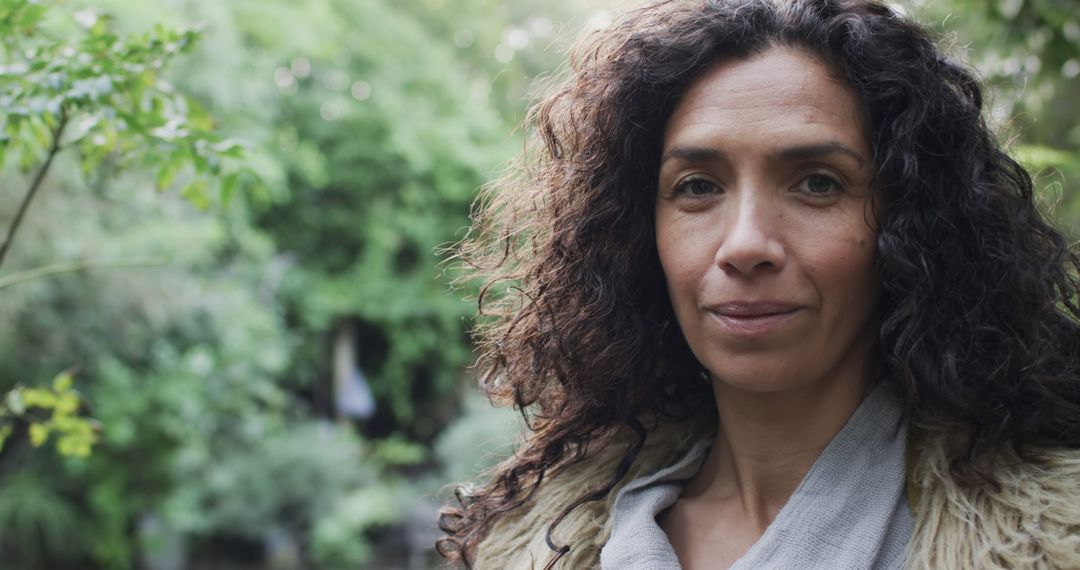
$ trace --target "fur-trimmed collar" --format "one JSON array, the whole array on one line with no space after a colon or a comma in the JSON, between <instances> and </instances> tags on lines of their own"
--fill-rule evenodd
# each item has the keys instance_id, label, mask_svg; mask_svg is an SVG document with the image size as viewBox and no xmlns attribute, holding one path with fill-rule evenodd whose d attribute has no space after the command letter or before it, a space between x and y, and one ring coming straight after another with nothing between
<instances>
[{"instance_id":1,"label":"fur-trimmed collar","mask_svg":"<svg viewBox=\"0 0 1080 570\"><path fill-rule=\"evenodd\" d=\"M1042 460L1037 465L1016 459L999 461L995 472L1001 490L961 486L948 474L949 437L929 431L919 433L912 448L911 485L917 497L911 508L916 527L908 549L907 569L1080 569L1080 450L1044 450L1032 454ZM633 439L625 434L591 453L586 460L566 467L547 478L530 503L498 520L479 546L475 569L543 569L554 553L546 543L547 528L566 506L609 477ZM604 501L587 503L572 511L553 533L555 543L571 547L554 568L579 570L599 567L599 554L611 531L609 514L619 486ZM692 443L710 435L712 427L690 422L679 424L661 424L649 437L633 466L620 485L674 463L687 452Z\"/></svg>"}]
</instances>

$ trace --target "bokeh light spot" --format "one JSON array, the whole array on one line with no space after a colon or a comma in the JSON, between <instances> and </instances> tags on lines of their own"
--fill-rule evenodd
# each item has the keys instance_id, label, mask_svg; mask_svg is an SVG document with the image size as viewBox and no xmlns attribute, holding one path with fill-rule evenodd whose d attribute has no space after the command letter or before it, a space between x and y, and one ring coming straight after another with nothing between
<instances>
[{"instance_id":1,"label":"bokeh light spot","mask_svg":"<svg viewBox=\"0 0 1080 570\"><path fill-rule=\"evenodd\" d=\"M453 39L455 46L461 49L465 49L473 45L475 41L475 34L471 29L463 28L455 32Z\"/></svg>"},{"instance_id":2,"label":"bokeh light spot","mask_svg":"<svg viewBox=\"0 0 1080 570\"><path fill-rule=\"evenodd\" d=\"M357 80L351 85L350 92L352 97L358 101L364 101L371 97L372 89L368 82L361 80Z\"/></svg>"},{"instance_id":3,"label":"bokeh light spot","mask_svg":"<svg viewBox=\"0 0 1080 570\"><path fill-rule=\"evenodd\" d=\"M506 44L501 43L495 47L494 54L494 58L501 63L508 63L513 60L515 54L515 50Z\"/></svg>"},{"instance_id":4,"label":"bokeh light spot","mask_svg":"<svg viewBox=\"0 0 1080 570\"><path fill-rule=\"evenodd\" d=\"M294 76L298 78L304 78L310 75L312 68L310 61L304 57L298 57L293 59L291 66L291 70Z\"/></svg>"}]
</instances>

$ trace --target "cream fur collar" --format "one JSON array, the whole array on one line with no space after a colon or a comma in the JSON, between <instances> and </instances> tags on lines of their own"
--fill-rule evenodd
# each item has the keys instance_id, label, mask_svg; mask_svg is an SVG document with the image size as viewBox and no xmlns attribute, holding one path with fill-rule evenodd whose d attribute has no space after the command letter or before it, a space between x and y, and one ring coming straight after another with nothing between
<instances>
[{"instance_id":1,"label":"cream fur collar","mask_svg":"<svg viewBox=\"0 0 1080 570\"><path fill-rule=\"evenodd\" d=\"M919 434L911 451L915 459L910 482L918 498L913 507L915 530L908 550L907 569L1080 569L1080 450L1041 451L1038 455L1046 460L1044 467L1016 461L1003 461L997 471L1002 491L961 487L948 475L948 438L928 432ZM549 477L530 503L498 521L479 547L475 569L543 569L553 555L545 540L548 525L567 505L610 476L632 439L625 435L594 451L586 460L567 467ZM587 503L575 510L557 527L552 537L558 545L569 544L571 548L555 568L576 570L599 567L599 554L610 533L609 513L618 487L602 502ZM662 425L650 435L624 483L672 464L685 453L693 442L710 435L710 427L691 423Z\"/></svg>"}]
</instances>

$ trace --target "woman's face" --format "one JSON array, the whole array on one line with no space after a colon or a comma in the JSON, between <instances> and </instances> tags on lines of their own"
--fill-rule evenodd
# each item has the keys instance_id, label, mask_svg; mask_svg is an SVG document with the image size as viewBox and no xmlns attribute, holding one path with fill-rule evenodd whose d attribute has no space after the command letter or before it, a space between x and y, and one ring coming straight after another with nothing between
<instances>
[{"instance_id":1,"label":"woman's face","mask_svg":"<svg viewBox=\"0 0 1080 570\"><path fill-rule=\"evenodd\" d=\"M812 387L831 382L860 382L874 332L871 320L878 287L874 266L876 230L868 224L872 154L865 136L856 94L815 58L794 48L773 48L760 55L718 63L695 81L677 106L665 129L655 219L658 251L676 316L692 351L717 382L733 388L762 392Z\"/></svg>"}]
</instances>

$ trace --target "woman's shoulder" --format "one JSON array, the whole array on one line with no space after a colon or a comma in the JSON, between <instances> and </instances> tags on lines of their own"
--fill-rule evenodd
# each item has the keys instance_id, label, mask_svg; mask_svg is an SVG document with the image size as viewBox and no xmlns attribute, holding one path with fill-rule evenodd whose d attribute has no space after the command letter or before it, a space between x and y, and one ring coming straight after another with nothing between
<instances>
[{"instance_id":1,"label":"woman's shoulder","mask_svg":"<svg viewBox=\"0 0 1080 570\"><path fill-rule=\"evenodd\" d=\"M907 568L1080 568L1080 449L1033 449L1026 455L1035 462L1004 455L993 470L999 487L959 485L948 470L955 448L955 437L938 432L913 430L910 478L919 498L911 504L916 528L908 549ZM499 519L479 546L475 567L481 570L488 568L544 568L554 553L547 543L547 528L571 504L591 490L601 487L611 476L636 436L630 431L616 433L603 445L592 448L584 460L553 471L529 502ZM660 424L649 436L629 472L604 500L586 503L570 512L551 535L556 546L571 545L558 568L589 568L596 567L600 551L610 535L610 511L619 490L629 482L677 462L696 441L711 435L710 426L699 422Z\"/></svg>"},{"instance_id":2,"label":"woman's shoulder","mask_svg":"<svg viewBox=\"0 0 1080 570\"><path fill-rule=\"evenodd\" d=\"M957 483L948 470L955 440L947 436L924 433L916 437L914 453L916 458L911 473L913 487L918 490L918 500L912 505L915 528L908 554L908 568L1080 568L1080 449L1032 449L1025 453L1026 461L1011 453L1002 453L994 465L993 473L998 485L967 486Z\"/></svg>"},{"instance_id":3,"label":"woman's shoulder","mask_svg":"<svg viewBox=\"0 0 1080 570\"><path fill-rule=\"evenodd\" d=\"M630 429L617 431L603 441L602 445L592 445L583 460L563 466L550 474L528 503L498 519L479 545L475 567L481 570L488 568L544 568L555 552L547 544L547 529L569 506L589 492L603 487L615 473L618 465L638 437ZM694 443L710 435L716 423L690 420L683 422L658 422L649 433L644 445L627 473L604 499L585 503L571 511L554 530L551 537L556 546L571 545L570 550L560 560L559 568L590 568L596 566L600 551L610 535L610 512L615 499L622 487L635 479L649 475L677 461L688 452Z\"/></svg>"}]
</instances>

